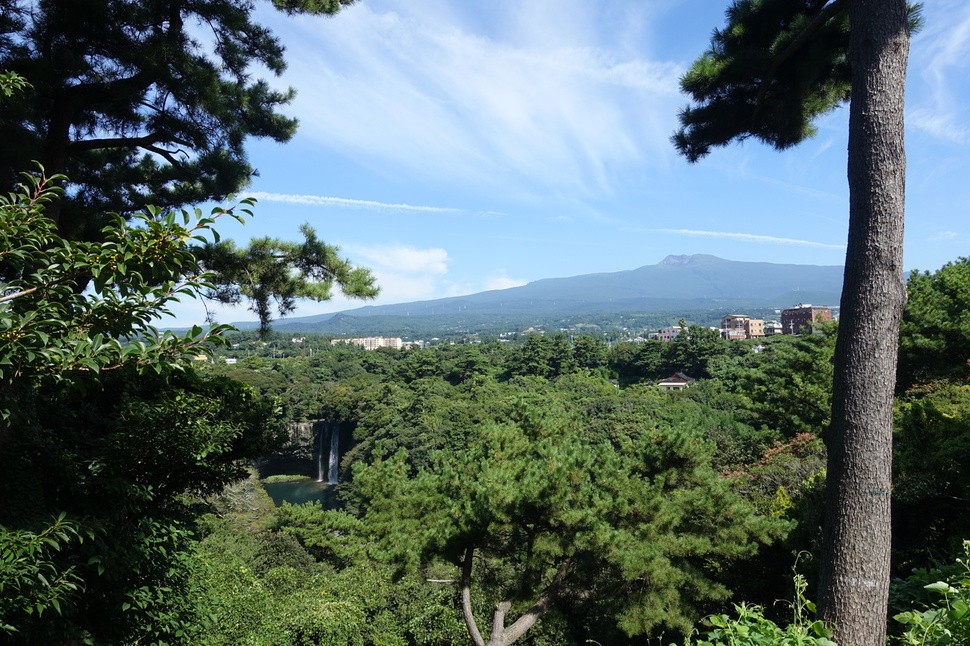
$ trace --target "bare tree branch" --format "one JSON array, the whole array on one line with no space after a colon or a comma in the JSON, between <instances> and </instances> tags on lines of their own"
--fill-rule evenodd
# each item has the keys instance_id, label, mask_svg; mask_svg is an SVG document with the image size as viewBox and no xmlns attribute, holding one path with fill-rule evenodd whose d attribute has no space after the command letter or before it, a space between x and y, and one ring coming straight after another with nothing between
<instances>
[{"instance_id":1,"label":"bare tree branch","mask_svg":"<svg viewBox=\"0 0 970 646\"><path fill-rule=\"evenodd\" d=\"M10 294L0 297L0 303L6 302L24 296L28 295L37 291L40 288L36 286L31 288L18 292Z\"/></svg>"}]
</instances>

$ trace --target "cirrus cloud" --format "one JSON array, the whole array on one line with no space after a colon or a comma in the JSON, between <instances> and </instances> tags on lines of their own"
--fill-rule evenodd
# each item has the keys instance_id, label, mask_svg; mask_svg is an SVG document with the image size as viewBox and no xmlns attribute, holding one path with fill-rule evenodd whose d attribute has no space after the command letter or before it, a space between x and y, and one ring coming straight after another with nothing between
<instances>
[{"instance_id":1,"label":"cirrus cloud","mask_svg":"<svg viewBox=\"0 0 970 646\"><path fill-rule=\"evenodd\" d=\"M313 195L272 193L264 192L252 192L248 196L257 199L255 200L291 204L328 207L349 208L361 208L375 210L434 212L447 213L460 212L460 209L442 207L422 206L394 203L386 203L374 201Z\"/></svg>"},{"instance_id":2,"label":"cirrus cloud","mask_svg":"<svg viewBox=\"0 0 970 646\"><path fill-rule=\"evenodd\" d=\"M656 231L680 235L725 238L745 242L772 244L783 244L835 249L845 249L844 245L832 244L756 234L727 232L709 231L682 229L656 229Z\"/></svg>"},{"instance_id":3,"label":"cirrus cloud","mask_svg":"<svg viewBox=\"0 0 970 646\"><path fill-rule=\"evenodd\" d=\"M626 174L664 165L675 155L668 141L682 99L677 89L682 64L648 59L633 52L620 52L601 43L610 35L594 29L578 15L558 26L571 32L570 40L560 38L552 27L526 29L513 35L492 33L462 21L446 22L425 7L395 6L393 11L360 4L341 14L339 22L323 24L310 18L296 22L297 36L287 39L291 65L283 81L300 89L294 104L303 131L321 146L341 153L371 167L390 167L413 176L488 188L513 184L524 193L574 191L592 195L609 194ZM532 25L515 13L525 11L517 2L492 7L494 23ZM557 10L562 22L572 12ZM582 14L582 2L574 6Z\"/></svg>"}]
</instances>

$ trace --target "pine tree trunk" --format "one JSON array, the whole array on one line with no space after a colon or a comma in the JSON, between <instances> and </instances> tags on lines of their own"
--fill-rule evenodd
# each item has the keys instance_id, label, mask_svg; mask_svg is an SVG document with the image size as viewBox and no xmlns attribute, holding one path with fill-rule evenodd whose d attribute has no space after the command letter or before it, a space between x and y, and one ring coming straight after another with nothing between
<instances>
[{"instance_id":1,"label":"pine tree trunk","mask_svg":"<svg viewBox=\"0 0 970 646\"><path fill-rule=\"evenodd\" d=\"M892 410L899 328L905 297L902 257L905 179L903 103L909 40L906 0L850 0L852 88L850 108L848 173L850 194L849 235L835 364L832 423L826 438L829 454L824 542L822 556L819 601L821 617L836 627L838 644L848 646L885 646L891 542L890 507L892 444Z\"/></svg>"}]
</instances>

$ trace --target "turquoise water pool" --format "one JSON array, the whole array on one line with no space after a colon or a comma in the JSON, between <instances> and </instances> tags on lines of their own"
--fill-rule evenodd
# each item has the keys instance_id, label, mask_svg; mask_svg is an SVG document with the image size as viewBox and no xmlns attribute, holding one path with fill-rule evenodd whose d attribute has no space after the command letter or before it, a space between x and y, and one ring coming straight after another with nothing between
<instances>
[{"instance_id":1,"label":"turquoise water pool","mask_svg":"<svg viewBox=\"0 0 970 646\"><path fill-rule=\"evenodd\" d=\"M335 485L331 485L326 482L319 482L311 478L307 479L274 483L262 483L267 493L278 507L285 501L295 505L313 501L320 501L323 509L333 509L337 507L336 492Z\"/></svg>"}]
</instances>

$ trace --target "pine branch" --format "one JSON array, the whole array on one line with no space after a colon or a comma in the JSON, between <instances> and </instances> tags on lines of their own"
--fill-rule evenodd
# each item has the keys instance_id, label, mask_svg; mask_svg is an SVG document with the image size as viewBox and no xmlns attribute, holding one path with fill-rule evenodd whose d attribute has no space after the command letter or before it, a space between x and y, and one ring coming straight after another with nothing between
<instances>
[{"instance_id":1,"label":"pine branch","mask_svg":"<svg viewBox=\"0 0 970 646\"><path fill-rule=\"evenodd\" d=\"M186 146L191 146L191 142L172 136L166 132L155 132L139 137L127 137L92 139L73 141L67 144L66 148L71 151L83 151L101 149L139 147L163 155L174 155L177 151L170 151L159 148L155 144L169 141Z\"/></svg>"},{"instance_id":2,"label":"pine branch","mask_svg":"<svg viewBox=\"0 0 970 646\"><path fill-rule=\"evenodd\" d=\"M849 0L835 0L829 4L823 7L818 15L808 24L790 45L775 58L759 84L760 88L755 103L755 107L752 122L752 130L761 106L772 82L781 66L802 48L822 26L847 7Z\"/></svg>"}]
</instances>

